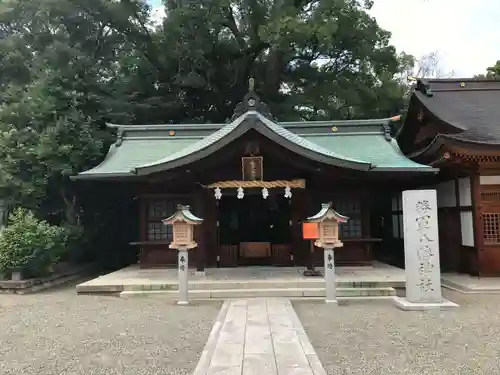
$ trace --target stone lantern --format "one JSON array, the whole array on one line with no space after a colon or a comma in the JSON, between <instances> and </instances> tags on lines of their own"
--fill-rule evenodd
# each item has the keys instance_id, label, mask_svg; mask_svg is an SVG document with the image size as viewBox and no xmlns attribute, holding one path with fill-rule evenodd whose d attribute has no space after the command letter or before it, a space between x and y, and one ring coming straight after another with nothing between
<instances>
[{"instance_id":1,"label":"stone lantern","mask_svg":"<svg viewBox=\"0 0 500 375\"><path fill-rule=\"evenodd\" d=\"M178 205L175 213L168 218L162 220L163 224L168 225L172 225L173 229L173 240L169 247L170 248L179 250L178 255L179 298L178 305L184 305L188 304L188 250L195 248L197 244L194 240L194 226L202 223L204 220L196 216L190 211L190 206L186 205Z\"/></svg>"},{"instance_id":2,"label":"stone lantern","mask_svg":"<svg viewBox=\"0 0 500 375\"><path fill-rule=\"evenodd\" d=\"M336 303L335 267L334 262L334 248L339 248L343 246L343 244L339 239L339 224L346 223L349 218L340 214L334 210L332 203L323 203L320 211L316 214L306 219L307 223L316 223L318 226L318 237L315 243L315 247L320 247L324 249L325 287L325 301L328 303Z\"/></svg>"}]
</instances>

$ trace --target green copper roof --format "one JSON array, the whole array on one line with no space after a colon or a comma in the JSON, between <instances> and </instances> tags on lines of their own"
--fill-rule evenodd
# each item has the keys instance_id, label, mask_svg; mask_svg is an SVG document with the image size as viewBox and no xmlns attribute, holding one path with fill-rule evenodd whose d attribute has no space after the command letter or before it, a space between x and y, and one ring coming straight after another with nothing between
<instances>
[{"instance_id":1,"label":"green copper roof","mask_svg":"<svg viewBox=\"0 0 500 375\"><path fill-rule=\"evenodd\" d=\"M148 163L154 162L168 154L181 150L193 143L197 141L197 138L172 138L148 139L149 138L140 139L124 139L123 143L118 147L115 143L111 146L105 159L97 166L89 170L80 173L76 178L98 178L134 176L132 169Z\"/></svg>"},{"instance_id":2,"label":"green copper roof","mask_svg":"<svg viewBox=\"0 0 500 375\"><path fill-rule=\"evenodd\" d=\"M117 141L111 148L102 163L92 169L79 174L73 179L96 179L112 177L131 177L150 174L190 164L208 156L234 141L251 130L255 130L272 141L296 154L324 164L362 171L427 172L436 173L435 169L412 161L403 155L395 140L391 138L388 125L394 118L362 120L295 122L280 123L273 120L269 108L251 90L236 108L231 122L224 124L174 124L152 125L107 125L118 130Z\"/></svg>"},{"instance_id":3,"label":"green copper roof","mask_svg":"<svg viewBox=\"0 0 500 375\"><path fill-rule=\"evenodd\" d=\"M353 133L344 135L329 134L325 135L304 135L303 137L324 148L334 150L338 153L348 157L356 157L359 159L372 162L374 171L391 170L424 170L433 169L425 165L419 164L405 157L401 151L395 139L386 140L383 134L359 134Z\"/></svg>"},{"instance_id":4,"label":"green copper roof","mask_svg":"<svg viewBox=\"0 0 500 375\"><path fill-rule=\"evenodd\" d=\"M256 111L250 110L237 118L232 122L206 137L182 149L154 162L137 167L133 172L139 175L144 175L185 165L201 159L207 156L233 141L252 129L257 131L284 147L296 153L317 161L333 165L360 170L368 170L372 168L372 164L368 161L353 157L348 157L335 151L331 148L325 148L278 125Z\"/></svg>"}]
</instances>

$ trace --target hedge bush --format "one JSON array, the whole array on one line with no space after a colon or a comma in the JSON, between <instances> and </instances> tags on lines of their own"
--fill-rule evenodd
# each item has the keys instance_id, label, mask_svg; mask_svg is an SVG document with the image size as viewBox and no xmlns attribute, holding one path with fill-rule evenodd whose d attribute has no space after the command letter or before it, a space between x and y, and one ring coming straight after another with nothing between
<instances>
[{"instance_id":1,"label":"hedge bush","mask_svg":"<svg viewBox=\"0 0 500 375\"><path fill-rule=\"evenodd\" d=\"M52 225L45 221L37 219L31 211L21 208L16 208L9 217L8 226L4 229L0 235L0 273L7 273L16 270L22 271L26 276L33 277L45 275L50 272L50 266L56 263L64 253L66 249L67 234L65 229L58 226Z\"/></svg>"}]
</instances>

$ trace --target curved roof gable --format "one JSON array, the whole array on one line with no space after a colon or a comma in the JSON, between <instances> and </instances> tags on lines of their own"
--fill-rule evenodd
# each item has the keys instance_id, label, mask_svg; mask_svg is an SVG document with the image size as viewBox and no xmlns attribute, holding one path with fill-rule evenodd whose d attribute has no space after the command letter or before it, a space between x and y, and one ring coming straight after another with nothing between
<instances>
[{"instance_id":1,"label":"curved roof gable","mask_svg":"<svg viewBox=\"0 0 500 375\"><path fill-rule=\"evenodd\" d=\"M415 98L436 118L450 125L456 131L446 134L440 134L435 138L443 138L467 143L500 145L500 80L449 79L436 79L434 80L419 80L414 93Z\"/></svg>"},{"instance_id":2,"label":"curved roof gable","mask_svg":"<svg viewBox=\"0 0 500 375\"><path fill-rule=\"evenodd\" d=\"M118 130L117 141L110 149L106 157L98 166L78 174L72 179L95 179L143 176L187 165L210 155L252 130L256 131L272 141L296 154L324 164L362 171L421 172L436 173L435 169L412 161L405 157L390 134L390 122L397 121L399 117L381 119L329 121L295 122L280 123L275 121L268 107L259 98L253 90L253 81L249 91L242 102L237 106L230 122L223 124L173 124L151 125L107 125Z\"/></svg>"},{"instance_id":3,"label":"curved roof gable","mask_svg":"<svg viewBox=\"0 0 500 375\"><path fill-rule=\"evenodd\" d=\"M253 129L282 146L293 152L319 162L336 166L360 170L368 170L372 168L371 163L344 156L320 146L276 124L268 118L255 110L249 110L229 124L210 135L162 159L134 168L133 172L139 175L145 175L178 167L200 160L232 142Z\"/></svg>"}]
</instances>

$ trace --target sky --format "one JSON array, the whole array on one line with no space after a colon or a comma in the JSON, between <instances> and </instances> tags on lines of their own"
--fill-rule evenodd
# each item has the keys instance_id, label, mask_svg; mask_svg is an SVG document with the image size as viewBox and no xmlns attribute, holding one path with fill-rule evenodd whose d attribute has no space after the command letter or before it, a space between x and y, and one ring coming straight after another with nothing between
<instances>
[{"instance_id":1,"label":"sky","mask_svg":"<svg viewBox=\"0 0 500 375\"><path fill-rule=\"evenodd\" d=\"M494 65L500 58L500 0L374 0L374 5L370 13L374 16L381 27L392 33L391 43L400 51L404 51L418 58L431 52L437 51L442 71L452 73L454 77L467 78L479 73L484 73L487 67Z\"/></svg>"},{"instance_id":2,"label":"sky","mask_svg":"<svg viewBox=\"0 0 500 375\"><path fill-rule=\"evenodd\" d=\"M447 76L465 78L485 72L487 67L494 65L500 58L500 0L374 0L374 5L370 12L382 28L392 33L391 42L399 52L403 51L416 57L417 59L432 52L437 52L440 64L439 69ZM161 4L160 0L149 0L154 7Z\"/></svg>"}]
</instances>

